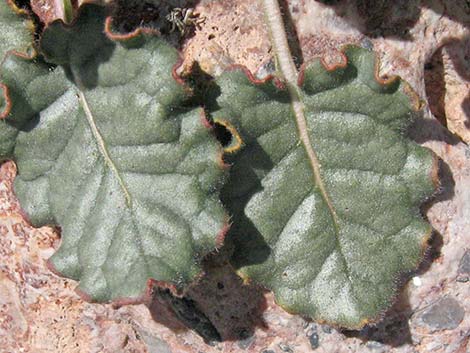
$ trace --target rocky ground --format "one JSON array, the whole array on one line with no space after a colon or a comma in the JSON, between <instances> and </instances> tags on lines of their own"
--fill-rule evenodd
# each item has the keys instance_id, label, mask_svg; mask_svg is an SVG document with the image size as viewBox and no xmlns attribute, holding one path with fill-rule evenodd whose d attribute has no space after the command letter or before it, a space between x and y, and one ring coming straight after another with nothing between
<instances>
[{"instance_id":1,"label":"rocky ground","mask_svg":"<svg viewBox=\"0 0 470 353\"><path fill-rule=\"evenodd\" d=\"M467 144L470 140L470 2L462 0L422 1L340 1L289 0L285 9L298 63L306 62L319 55L330 61L339 60L338 50L343 44L352 43L374 49L381 58L381 75L398 74L408 81L423 99L425 105L419 118L409 133L415 141L430 148L442 159L440 171L441 192L422 209L435 230L427 259L407 283L393 307L379 324L356 331L346 331L313 323L298 316L290 315L275 305L271 294L251 285L246 285L225 266L208 266L208 276L191 290L187 300L179 302L181 318L201 334L186 329L162 310L161 302L172 301L162 294L150 308L140 305L114 308L110 305L85 303L74 292L75 282L55 276L46 268L45 262L60 242L59 234L51 228L32 229L21 217L19 205L12 192L12 184L16 171L13 162L4 163L0 169L0 352L150 352L154 353L207 352L256 352L263 353L302 352L412 352L461 353L470 352L470 149ZM201 0L194 7L206 21L183 44L184 67L189 68L195 59L205 71L216 76L231 64L242 64L262 76L272 70L271 49L259 2L251 0ZM217 343L213 339L217 334L226 340ZM205 311L206 323L198 314Z\"/></svg>"}]
</instances>

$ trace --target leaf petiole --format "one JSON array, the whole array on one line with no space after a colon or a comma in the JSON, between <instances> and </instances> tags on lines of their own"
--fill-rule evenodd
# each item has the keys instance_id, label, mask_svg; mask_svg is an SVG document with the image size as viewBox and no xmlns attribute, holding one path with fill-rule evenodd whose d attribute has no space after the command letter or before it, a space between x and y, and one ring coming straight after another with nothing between
<instances>
[{"instance_id":1,"label":"leaf petiole","mask_svg":"<svg viewBox=\"0 0 470 353\"><path fill-rule=\"evenodd\" d=\"M275 55L279 64L280 74L284 80L292 100L292 108L294 113L299 134L300 141L304 146L311 166L313 171L314 181L327 205L329 209L335 225L338 229L338 221L335 209L321 177L320 168L320 163L316 153L312 146L311 139L308 134L308 129L304 111L305 109L298 83L298 73L290 51L286 33L278 0L263 0L264 9L266 20L268 26Z\"/></svg>"},{"instance_id":2,"label":"leaf petiole","mask_svg":"<svg viewBox=\"0 0 470 353\"><path fill-rule=\"evenodd\" d=\"M70 23L73 19L73 6L71 0L62 0L62 4L61 5L63 12L63 18L65 23Z\"/></svg>"}]
</instances>

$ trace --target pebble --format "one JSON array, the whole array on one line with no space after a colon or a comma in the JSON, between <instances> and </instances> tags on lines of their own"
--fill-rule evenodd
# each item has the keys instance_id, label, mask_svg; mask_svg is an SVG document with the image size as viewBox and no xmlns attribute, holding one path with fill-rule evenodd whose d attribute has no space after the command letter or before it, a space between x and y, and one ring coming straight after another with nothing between
<instances>
[{"instance_id":1,"label":"pebble","mask_svg":"<svg viewBox=\"0 0 470 353\"><path fill-rule=\"evenodd\" d=\"M317 332L317 325L315 324L310 324L310 325L306 327L306 336L311 336L312 334Z\"/></svg>"},{"instance_id":2,"label":"pebble","mask_svg":"<svg viewBox=\"0 0 470 353\"><path fill-rule=\"evenodd\" d=\"M320 343L319 342L319 337L317 332L315 332L307 338L309 338L309 341L312 349L314 350L319 347Z\"/></svg>"},{"instance_id":3,"label":"pebble","mask_svg":"<svg viewBox=\"0 0 470 353\"><path fill-rule=\"evenodd\" d=\"M366 343L366 347L371 350L376 351L384 351L388 349L388 348L383 345L382 343L375 341L370 341Z\"/></svg>"},{"instance_id":4,"label":"pebble","mask_svg":"<svg viewBox=\"0 0 470 353\"><path fill-rule=\"evenodd\" d=\"M142 336L147 347L147 351L150 353L172 353L172 352L168 344L164 341L152 336L144 334Z\"/></svg>"},{"instance_id":5,"label":"pebble","mask_svg":"<svg viewBox=\"0 0 470 353\"><path fill-rule=\"evenodd\" d=\"M373 50L374 46L371 40L367 38L364 38L361 42L361 46L364 48L368 50Z\"/></svg>"},{"instance_id":6,"label":"pebble","mask_svg":"<svg viewBox=\"0 0 470 353\"><path fill-rule=\"evenodd\" d=\"M314 350L319 347L319 338L317 326L316 324L312 324L307 328L306 335L308 338L312 349Z\"/></svg>"},{"instance_id":7,"label":"pebble","mask_svg":"<svg viewBox=\"0 0 470 353\"><path fill-rule=\"evenodd\" d=\"M445 297L432 305L422 312L420 319L425 326L429 327L432 331L443 330L448 330L455 329L460 324L464 317L465 313L464 308L460 305L458 301L451 297Z\"/></svg>"},{"instance_id":8,"label":"pebble","mask_svg":"<svg viewBox=\"0 0 470 353\"><path fill-rule=\"evenodd\" d=\"M281 343L278 345L281 350L282 351L288 353L293 353L293 351L287 344Z\"/></svg>"},{"instance_id":9,"label":"pebble","mask_svg":"<svg viewBox=\"0 0 470 353\"><path fill-rule=\"evenodd\" d=\"M413 285L417 287L421 286L422 285L422 281L421 281L420 277L416 276L412 278Z\"/></svg>"},{"instance_id":10,"label":"pebble","mask_svg":"<svg viewBox=\"0 0 470 353\"><path fill-rule=\"evenodd\" d=\"M462 282L468 282L470 279L470 250L467 250L461 260L459 266L458 271L459 277L458 275L457 281Z\"/></svg>"},{"instance_id":11,"label":"pebble","mask_svg":"<svg viewBox=\"0 0 470 353\"><path fill-rule=\"evenodd\" d=\"M467 147L465 150L465 154L466 158L469 158L470 160L470 147Z\"/></svg>"},{"instance_id":12,"label":"pebble","mask_svg":"<svg viewBox=\"0 0 470 353\"><path fill-rule=\"evenodd\" d=\"M242 340L239 340L237 344L242 349L247 349L251 344L254 340L254 336L251 336L247 338Z\"/></svg>"},{"instance_id":13,"label":"pebble","mask_svg":"<svg viewBox=\"0 0 470 353\"><path fill-rule=\"evenodd\" d=\"M266 62L260 67L256 73L256 77L259 79L264 79L270 75L274 74L276 70L275 66L275 62L274 59L270 59L270 60Z\"/></svg>"},{"instance_id":14,"label":"pebble","mask_svg":"<svg viewBox=\"0 0 470 353\"><path fill-rule=\"evenodd\" d=\"M443 346L441 342L431 342L426 345L426 351L429 352L436 351L443 348Z\"/></svg>"}]
</instances>

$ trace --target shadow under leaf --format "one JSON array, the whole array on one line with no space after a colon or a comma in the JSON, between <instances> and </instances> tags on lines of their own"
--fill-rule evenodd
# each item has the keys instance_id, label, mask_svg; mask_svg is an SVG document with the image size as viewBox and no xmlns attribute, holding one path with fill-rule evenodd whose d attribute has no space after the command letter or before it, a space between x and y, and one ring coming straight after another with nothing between
<instances>
[{"instance_id":1,"label":"shadow under leaf","mask_svg":"<svg viewBox=\"0 0 470 353\"><path fill-rule=\"evenodd\" d=\"M407 134L411 139L420 144L429 141L441 141L446 143L450 145L455 145L461 142L459 138L453 134L448 130L436 119L423 118L422 112L420 112L409 128Z\"/></svg>"},{"instance_id":2,"label":"shadow under leaf","mask_svg":"<svg viewBox=\"0 0 470 353\"><path fill-rule=\"evenodd\" d=\"M118 0L113 3L112 13L114 29L118 32L123 34L130 33L141 27L157 31L161 35L173 45L177 47L181 46L183 40L194 36L196 25L188 24L180 21L185 30L184 35L177 26L168 19L172 14L175 9L187 9L194 8L201 0ZM195 15L196 19L199 16Z\"/></svg>"},{"instance_id":3,"label":"shadow under leaf","mask_svg":"<svg viewBox=\"0 0 470 353\"><path fill-rule=\"evenodd\" d=\"M80 8L80 13L72 27L60 21L56 21L49 25L44 32L40 43L40 47L45 56L46 60L54 64L63 66L68 79L82 89L93 89L98 85L99 75L99 68L101 64L109 61L114 51L116 44L107 37L104 31L105 8L98 6L93 6L89 5Z\"/></svg>"},{"instance_id":4,"label":"shadow under leaf","mask_svg":"<svg viewBox=\"0 0 470 353\"><path fill-rule=\"evenodd\" d=\"M227 242L234 250L231 261L237 268L264 263L270 255L271 249L260 232L250 219L245 215L244 211L251 198L262 190L261 179L258 171L262 170L268 171L275 167L269 156L263 149L256 140L252 140L250 146L250 153L246 153L241 156L242 161L238 161L239 165L244 165L243 173L236 173L239 177L242 176L244 180L235 180L234 174L231 174L225 186L222 190L221 197L223 203L226 207L228 212L232 215L232 225L226 237ZM230 164L232 160L227 156ZM232 190L235 186L238 190ZM241 195L235 198L234 195Z\"/></svg>"},{"instance_id":5,"label":"shadow under leaf","mask_svg":"<svg viewBox=\"0 0 470 353\"><path fill-rule=\"evenodd\" d=\"M341 0L316 0L331 7L342 17L351 24L359 29L363 33L371 37L391 37L399 38L403 40L413 40L410 30L415 26L419 19L423 8L427 8L438 14L445 16L452 20L466 25L470 24L470 3L466 1L445 0L441 1L426 0L422 1L416 0L397 0L393 1L385 0L355 0L351 1Z\"/></svg>"},{"instance_id":6,"label":"shadow under leaf","mask_svg":"<svg viewBox=\"0 0 470 353\"><path fill-rule=\"evenodd\" d=\"M420 15L420 9L418 1L396 0L398 1L378 0L370 0L338 1L316 0L333 8L337 14L344 18L349 23L356 27L363 33L371 37L395 37L404 40L413 40L409 30L417 23Z\"/></svg>"},{"instance_id":7,"label":"shadow under leaf","mask_svg":"<svg viewBox=\"0 0 470 353\"><path fill-rule=\"evenodd\" d=\"M393 306L384 315L384 319L374 325L367 325L360 331L345 330L341 332L348 337L354 337L366 342L366 346L371 345L375 342L388 345L394 347L399 347L413 342L408 321L412 313L412 312L408 297L405 292L402 292Z\"/></svg>"},{"instance_id":8,"label":"shadow under leaf","mask_svg":"<svg viewBox=\"0 0 470 353\"><path fill-rule=\"evenodd\" d=\"M425 87L430 109L433 114L443 126L447 127L446 104L446 94L447 90L446 83L446 75L449 75L445 71L443 56L443 50L445 49L446 53L451 61L453 68L459 77L466 82L470 82L470 37L467 36L462 38L449 38L437 49L425 65ZM462 123L465 127L470 129L470 94L462 101L461 106L465 121Z\"/></svg>"},{"instance_id":9,"label":"shadow under leaf","mask_svg":"<svg viewBox=\"0 0 470 353\"><path fill-rule=\"evenodd\" d=\"M266 327L262 314L266 307L266 302L261 289L251 284L244 284L242 280L233 270L226 260L227 254L223 248L221 253L212 254L204 262L204 275L189 287L183 297L175 297L169 290L158 288L154 292L154 297L149 308L154 320L162 323L175 331L184 327L194 330L208 343L216 341L239 340L252 336L256 327Z\"/></svg>"}]
</instances>

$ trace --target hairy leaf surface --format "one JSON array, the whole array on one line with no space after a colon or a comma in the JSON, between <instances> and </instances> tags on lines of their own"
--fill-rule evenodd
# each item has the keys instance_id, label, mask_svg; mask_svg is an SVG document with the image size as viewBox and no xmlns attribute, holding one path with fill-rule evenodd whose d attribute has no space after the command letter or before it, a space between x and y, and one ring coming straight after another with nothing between
<instances>
[{"instance_id":1,"label":"hairy leaf surface","mask_svg":"<svg viewBox=\"0 0 470 353\"><path fill-rule=\"evenodd\" d=\"M8 51L14 51L23 56L33 56L33 34L32 34L34 26L31 20L27 19L25 11L17 7L12 0L0 0L0 62L2 62L5 56ZM7 109L7 102L0 93L0 114ZM0 88L3 88L0 77Z\"/></svg>"},{"instance_id":2,"label":"hairy leaf surface","mask_svg":"<svg viewBox=\"0 0 470 353\"><path fill-rule=\"evenodd\" d=\"M26 19L24 11L18 8L13 2L13 0L0 0L0 59L2 61L7 51L14 50L26 54L32 47L33 38L32 35L33 25L31 21Z\"/></svg>"},{"instance_id":3,"label":"hairy leaf surface","mask_svg":"<svg viewBox=\"0 0 470 353\"><path fill-rule=\"evenodd\" d=\"M238 153L226 157L233 164L229 181L223 191L223 199L234 216L230 236L236 246L233 261L243 275L253 279L273 290L278 303L289 311L307 315L315 319L355 329L377 318L390 304L395 295L398 275L415 268L422 258L431 229L429 224L422 219L419 208L422 201L434 191L435 160L431 152L406 138L403 133L412 118L413 103L410 88L398 79L380 83L376 79L375 56L366 50L351 47L346 50L347 64L328 70L317 60L305 69L299 84L306 129L298 126L289 93L271 81L254 82L240 68L227 73L218 78L211 109L214 120L229 127L233 125L243 141L233 141L228 152L242 145ZM308 135L308 147L300 142L299 135L301 130Z\"/></svg>"},{"instance_id":4,"label":"hairy leaf surface","mask_svg":"<svg viewBox=\"0 0 470 353\"><path fill-rule=\"evenodd\" d=\"M1 73L13 106L6 119L0 125L0 159L14 158L19 169L13 188L33 225L57 224L62 230L62 243L50 261L56 271L65 276L80 281L79 290L90 300L104 301L126 298L139 298L144 292L149 278L184 285L200 272L200 259L218 245L217 236L225 225L226 217L218 196L223 174L220 164L222 149L203 122L203 110L183 108L186 97L183 87L172 77L172 68L178 57L176 51L158 38L142 35L118 41L109 39L104 33L104 14L101 7L85 4L76 23L71 28L57 21L46 28L40 45L49 61L60 66L31 61L12 55L7 57Z\"/></svg>"}]
</instances>

